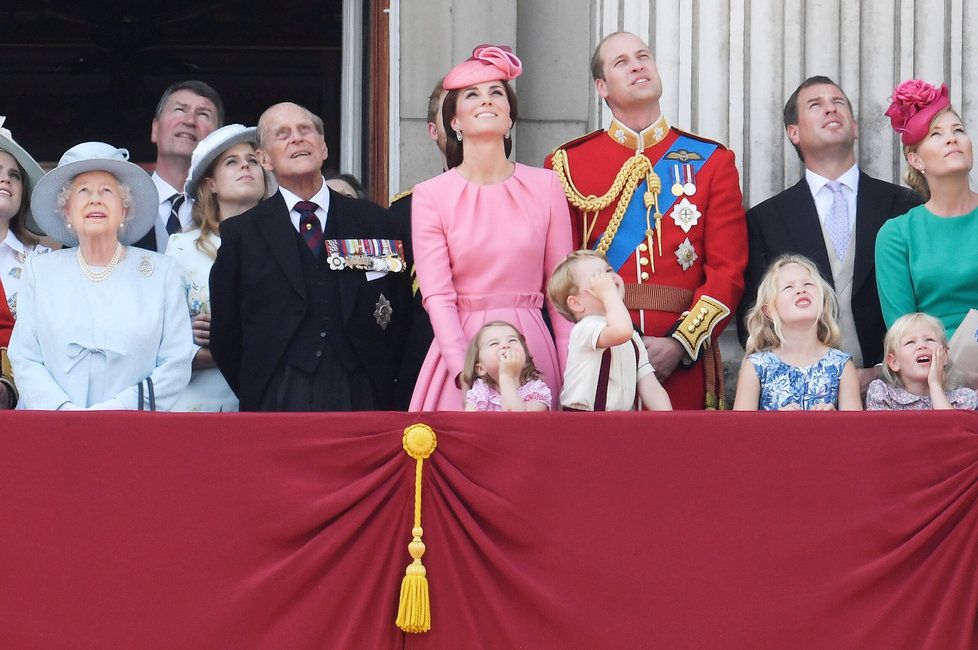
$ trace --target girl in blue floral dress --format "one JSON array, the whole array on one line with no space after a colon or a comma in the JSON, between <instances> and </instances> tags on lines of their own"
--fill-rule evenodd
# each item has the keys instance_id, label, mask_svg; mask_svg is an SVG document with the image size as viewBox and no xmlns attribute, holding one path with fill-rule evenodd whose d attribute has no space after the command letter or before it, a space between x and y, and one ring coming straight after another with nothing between
<instances>
[{"instance_id":1,"label":"girl in blue floral dress","mask_svg":"<svg viewBox=\"0 0 978 650\"><path fill-rule=\"evenodd\" d=\"M835 347L840 343L840 333L836 321L837 304L834 292L809 259L796 255L785 255L772 262L759 286L756 303L747 316L748 337L745 356L739 375L734 410L862 410L858 378L850 356Z\"/></svg>"}]
</instances>

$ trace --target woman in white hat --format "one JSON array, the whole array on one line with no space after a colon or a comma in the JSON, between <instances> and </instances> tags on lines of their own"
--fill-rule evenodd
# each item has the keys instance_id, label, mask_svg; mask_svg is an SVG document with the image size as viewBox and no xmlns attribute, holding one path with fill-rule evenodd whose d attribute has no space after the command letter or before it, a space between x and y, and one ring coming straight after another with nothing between
<instances>
[{"instance_id":1,"label":"woman in white hat","mask_svg":"<svg viewBox=\"0 0 978 650\"><path fill-rule=\"evenodd\" d=\"M10 357L20 392L18 408L56 410L99 409L146 409L169 410L189 380L192 349L192 335L177 264L163 255L128 247L148 232L157 219L158 195L149 174L128 161L128 151L101 142L86 142L67 151L55 169L45 175L33 190L32 205L36 222L50 236L69 248L31 257L25 266L18 301L18 317L10 343Z\"/></svg>"},{"instance_id":2,"label":"woman in white hat","mask_svg":"<svg viewBox=\"0 0 978 650\"><path fill-rule=\"evenodd\" d=\"M188 305L193 324L195 348L192 379L173 407L173 411L238 411L238 400L217 368L209 352L210 314L209 274L220 245L219 228L221 222L246 211L276 190L274 180L259 164L256 151L256 128L232 123L209 134L194 149L184 192L192 204L194 229L170 236L166 254L175 258L180 266Z\"/></svg>"},{"instance_id":3,"label":"woman in white hat","mask_svg":"<svg viewBox=\"0 0 978 650\"><path fill-rule=\"evenodd\" d=\"M43 175L43 170L29 154L13 140L9 130L2 128L3 117L0 117L0 370L0 409L13 408L18 400L12 377L6 371L5 355L16 313L17 296L26 259L34 254L48 252L48 248L40 244L35 232L40 232L32 218L29 198L30 192Z\"/></svg>"}]
</instances>

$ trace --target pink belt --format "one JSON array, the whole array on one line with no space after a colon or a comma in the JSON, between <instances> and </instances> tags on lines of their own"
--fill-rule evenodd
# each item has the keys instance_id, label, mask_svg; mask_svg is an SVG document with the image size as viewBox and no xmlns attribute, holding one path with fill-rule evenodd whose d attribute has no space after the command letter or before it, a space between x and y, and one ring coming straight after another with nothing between
<instances>
[{"instance_id":1,"label":"pink belt","mask_svg":"<svg viewBox=\"0 0 978 650\"><path fill-rule=\"evenodd\" d=\"M494 294L478 296L474 295L457 295L457 310L462 311L479 311L502 308L529 309L541 309L543 305L543 296L540 292L525 294Z\"/></svg>"}]
</instances>

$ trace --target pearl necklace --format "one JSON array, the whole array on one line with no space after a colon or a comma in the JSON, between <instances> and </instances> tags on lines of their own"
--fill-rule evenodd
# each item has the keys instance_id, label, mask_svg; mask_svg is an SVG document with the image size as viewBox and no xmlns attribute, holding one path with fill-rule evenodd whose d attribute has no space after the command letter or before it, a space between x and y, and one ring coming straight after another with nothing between
<instances>
[{"instance_id":1,"label":"pearl necklace","mask_svg":"<svg viewBox=\"0 0 978 650\"><path fill-rule=\"evenodd\" d=\"M108 278L113 272L122 258L124 248L121 243L117 243L116 250L106 266L100 271L93 271L91 267L85 262L80 249L76 249L76 255L79 268L83 275L91 281L96 283L101 282Z\"/></svg>"}]
</instances>

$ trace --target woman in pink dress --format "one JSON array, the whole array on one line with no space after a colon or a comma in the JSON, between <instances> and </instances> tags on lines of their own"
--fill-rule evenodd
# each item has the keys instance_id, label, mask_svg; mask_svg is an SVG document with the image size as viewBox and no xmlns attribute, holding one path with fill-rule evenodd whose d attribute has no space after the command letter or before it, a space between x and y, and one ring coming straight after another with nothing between
<instances>
[{"instance_id":1,"label":"woman in pink dress","mask_svg":"<svg viewBox=\"0 0 978 650\"><path fill-rule=\"evenodd\" d=\"M443 118L450 137L446 153L450 170L413 188L412 225L415 264L424 305L430 316L435 336L420 373L411 402L411 411L463 410L463 391L458 383L468 342L486 321L509 321L524 334L534 362L554 395L559 395L570 324L548 305L556 336L556 345L541 315L546 282L555 266L571 251L572 241L567 201L554 172L509 161L510 133L517 116L516 98L508 82L522 73L521 61L506 47L478 46L468 60L455 67L444 79L444 88L449 91L443 103Z\"/></svg>"}]
</instances>

